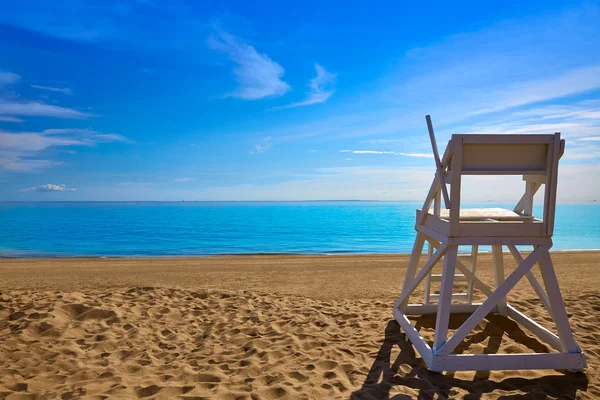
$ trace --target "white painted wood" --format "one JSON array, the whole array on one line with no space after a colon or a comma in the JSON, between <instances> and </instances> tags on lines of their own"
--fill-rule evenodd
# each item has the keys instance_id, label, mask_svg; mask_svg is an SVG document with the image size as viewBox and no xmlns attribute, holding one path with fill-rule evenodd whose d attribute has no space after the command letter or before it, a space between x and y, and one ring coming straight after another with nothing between
<instances>
[{"instance_id":1,"label":"white painted wood","mask_svg":"<svg viewBox=\"0 0 600 400\"><path fill-rule=\"evenodd\" d=\"M456 267L470 280L471 284L478 287L482 292L489 297L493 292L491 289L475 276L474 272L472 272L463 265L461 263L457 263ZM471 296L472 299L472 293Z\"/></svg>"},{"instance_id":2,"label":"white painted wood","mask_svg":"<svg viewBox=\"0 0 600 400\"><path fill-rule=\"evenodd\" d=\"M431 283L432 282L441 282L442 280L442 274L431 274L429 278ZM456 274L454 278L455 282L466 282L470 280L464 275L462 274Z\"/></svg>"},{"instance_id":3,"label":"white painted wood","mask_svg":"<svg viewBox=\"0 0 600 400\"><path fill-rule=\"evenodd\" d=\"M452 178L451 193L451 204L455 204L455 207L450 207L449 220L450 224L449 229L449 236L454 237L458 236L459 232L460 209L461 189L461 179L462 157L462 142L455 139L455 135L452 136L453 148L453 155L451 165L451 174Z\"/></svg>"},{"instance_id":4,"label":"white painted wood","mask_svg":"<svg viewBox=\"0 0 600 400\"><path fill-rule=\"evenodd\" d=\"M544 223L544 231L546 236L552 236L554 229L554 223L555 213L558 172L558 164L560 156L560 148L561 142L560 137L560 133L555 133L552 145L548 147L547 168L547 180L544 205L544 215L543 219Z\"/></svg>"},{"instance_id":5,"label":"white painted wood","mask_svg":"<svg viewBox=\"0 0 600 400\"><path fill-rule=\"evenodd\" d=\"M553 142L555 136L551 134L537 134L533 135L513 134L456 134L452 136L463 141L463 143L470 144L474 143L477 144L494 144L498 145L505 144L547 144Z\"/></svg>"},{"instance_id":6,"label":"white painted wood","mask_svg":"<svg viewBox=\"0 0 600 400\"><path fill-rule=\"evenodd\" d=\"M468 298L467 293L453 293L451 297L452 302L461 302L466 303ZM439 302L440 294L431 294L430 297L432 302Z\"/></svg>"},{"instance_id":7,"label":"white painted wood","mask_svg":"<svg viewBox=\"0 0 600 400\"><path fill-rule=\"evenodd\" d=\"M500 208L474 208L470 209L461 209L460 216L460 221L480 221L490 219L501 221L530 221L534 218L530 215L523 215L519 214L514 211ZM441 210L440 217L445 219L449 219L449 210Z\"/></svg>"},{"instance_id":8,"label":"white painted wood","mask_svg":"<svg viewBox=\"0 0 600 400\"><path fill-rule=\"evenodd\" d=\"M587 367L583 353L574 354L564 353L533 353L531 354L465 354L438 356L433 355L432 366L429 368L433 371L460 371L483 370L501 370L558 369L581 370Z\"/></svg>"},{"instance_id":9,"label":"white painted wood","mask_svg":"<svg viewBox=\"0 0 600 400\"><path fill-rule=\"evenodd\" d=\"M523 181L524 181L536 184L539 186L546 183L546 176L544 175L525 174L524 176L523 174Z\"/></svg>"},{"instance_id":10,"label":"white painted wood","mask_svg":"<svg viewBox=\"0 0 600 400\"><path fill-rule=\"evenodd\" d=\"M450 227L450 223L446 220L437 217L431 214L426 214L421 210L417 210L417 221L421 220L423 221L419 226L426 226L440 233L445 236L447 236L449 232Z\"/></svg>"},{"instance_id":11,"label":"white painted wood","mask_svg":"<svg viewBox=\"0 0 600 400\"><path fill-rule=\"evenodd\" d=\"M453 135L440 161L431 118L426 116L436 166L436 174L421 210L417 210L415 229L418 233L401 294L394 307L394 316L430 369L435 371L549 368L579 370L585 367L585 357L574 340L549 254L554 223L558 169L558 160L565 150L559 133L551 135ZM560 352L536 354L451 355L457 345L491 312L496 312L510 317ZM460 209L461 175L512 175L521 174L525 183L525 192L513 210L481 209ZM506 296L523 276L527 277L534 290L555 321L558 336L506 303ZM495 289L489 288L476 275L478 249L479 245L492 245L492 256L495 278ZM406 317L406 313L413 315L437 314L433 351ZM447 339L449 314L463 311L472 315ZM541 221L533 216L533 199L540 186L545 185L544 210ZM506 244L519 265L505 280L502 248ZM424 304L408 304L409 296L425 278ZM417 275L417 269L425 239L428 243L428 260ZM524 259L516 249L517 245L534 246L534 251ZM453 281L467 282L467 293L453 293ZM475 287L489 297L482 303L472 304ZM530 270L538 261L546 292ZM431 274L432 267L445 255L442 275ZM471 256L457 255L459 245L472 245ZM440 282L440 294L431 294L431 282ZM442 194L447 210L441 210Z\"/></svg>"},{"instance_id":12,"label":"white painted wood","mask_svg":"<svg viewBox=\"0 0 600 400\"><path fill-rule=\"evenodd\" d=\"M542 326L537 323L510 305L508 305L508 316L543 340L555 349L561 351L562 349L560 340L558 336Z\"/></svg>"},{"instance_id":13,"label":"white painted wood","mask_svg":"<svg viewBox=\"0 0 600 400\"><path fill-rule=\"evenodd\" d=\"M553 319L560 339L562 352L575 353L581 352L581 350L574 340L572 332L569 323L565 307L551 259L550 255L547 251L539 260L539 266L550 304Z\"/></svg>"},{"instance_id":14,"label":"white painted wood","mask_svg":"<svg viewBox=\"0 0 600 400\"><path fill-rule=\"evenodd\" d=\"M435 197L439 196L440 185L440 181L437 173L436 173L428 194L425 200L424 204L422 208L423 214L417 217L417 224L423 224L428 214Z\"/></svg>"},{"instance_id":15,"label":"white painted wood","mask_svg":"<svg viewBox=\"0 0 600 400\"><path fill-rule=\"evenodd\" d=\"M410 284L414 279L416 272L420 259L426 236L422 233L418 231L415 241L409 262L402 290L403 294L407 289ZM397 301L394 308L400 307L402 309L406 306L408 298L404 302Z\"/></svg>"},{"instance_id":16,"label":"white painted wood","mask_svg":"<svg viewBox=\"0 0 600 400\"><path fill-rule=\"evenodd\" d=\"M458 224L459 236L487 236L500 237L543 236L543 225L541 221L533 220L529 222L503 221L503 223L480 221L468 221ZM427 222L429 225L429 220Z\"/></svg>"},{"instance_id":17,"label":"white painted wood","mask_svg":"<svg viewBox=\"0 0 600 400\"><path fill-rule=\"evenodd\" d=\"M411 281L405 281L406 286L403 290L401 295L396 303L400 308L400 309L404 310L404 306L407 304L409 297L416 288L422 281L435 265L445 254L447 250L447 246L442 246L435 252L431 259L427 261L422 269L416 277Z\"/></svg>"},{"instance_id":18,"label":"white painted wood","mask_svg":"<svg viewBox=\"0 0 600 400\"><path fill-rule=\"evenodd\" d=\"M467 291L468 297L467 302L471 305L473 298L474 283L476 271L478 251L478 246L473 244L471 252L471 258L470 271L473 276L469 280Z\"/></svg>"},{"instance_id":19,"label":"white painted wood","mask_svg":"<svg viewBox=\"0 0 600 400\"><path fill-rule=\"evenodd\" d=\"M538 246L508 277L483 303L463 324L462 326L458 328L442 348L439 349L434 346L435 349L434 354L439 354L446 355L451 353L456 347L479 323L506 295L533 266L540 259L543 254L548 252L548 247Z\"/></svg>"},{"instance_id":20,"label":"white painted wood","mask_svg":"<svg viewBox=\"0 0 600 400\"><path fill-rule=\"evenodd\" d=\"M394 318L399 324L426 364L430 367L432 359L432 351L427 342L423 339L418 331L412 324L408 319L405 314L398 309L394 307L393 313Z\"/></svg>"},{"instance_id":21,"label":"white painted wood","mask_svg":"<svg viewBox=\"0 0 600 400\"><path fill-rule=\"evenodd\" d=\"M439 236L441 241L448 245L490 245L497 244L506 245L510 244L517 245L534 245L551 246L552 242L550 238L546 237L525 236L523 237L504 237L500 236L498 237L490 236L486 237L478 236L470 236L453 238L449 237L444 238L444 236L433 230L424 229L420 226L418 230L428 235L430 234Z\"/></svg>"},{"instance_id":22,"label":"white painted wood","mask_svg":"<svg viewBox=\"0 0 600 400\"><path fill-rule=\"evenodd\" d=\"M430 302L431 284L432 275L431 271L426 275L424 285L425 285L424 294L424 301L423 299L424 304L429 304ZM431 259L434 253L434 247L430 241L428 241L428 260Z\"/></svg>"},{"instance_id":23,"label":"white painted wood","mask_svg":"<svg viewBox=\"0 0 600 400\"><path fill-rule=\"evenodd\" d=\"M444 177L444 173L441 160L440 159L434 132L431 117L427 114L426 119L427 125L432 148L435 162L436 164L436 172L439 180L444 201L446 208L451 208L451 202L447 190Z\"/></svg>"},{"instance_id":24,"label":"white painted wood","mask_svg":"<svg viewBox=\"0 0 600 400\"><path fill-rule=\"evenodd\" d=\"M531 271L526 274L526 277L545 308L552 317L552 309L551 311L549 300L544 290L539 283ZM517 248L513 245L508 245L509 250L517 262L519 264L523 262L523 258Z\"/></svg>"},{"instance_id":25,"label":"white painted wood","mask_svg":"<svg viewBox=\"0 0 600 400\"><path fill-rule=\"evenodd\" d=\"M452 297L455 272L455 268L457 260L458 246L453 246L448 248L445 256L442 275L443 275L443 279L441 283L440 293L439 297L433 346L434 351L438 349L446 342Z\"/></svg>"},{"instance_id":26,"label":"white painted wood","mask_svg":"<svg viewBox=\"0 0 600 400\"><path fill-rule=\"evenodd\" d=\"M500 287L504 281L505 274L504 271L504 263L503 258L502 245L492 245L492 257L494 272L495 284L496 290ZM506 297L502 297L498 303L498 308L501 315L507 316L507 301Z\"/></svg>"}]
</instances>

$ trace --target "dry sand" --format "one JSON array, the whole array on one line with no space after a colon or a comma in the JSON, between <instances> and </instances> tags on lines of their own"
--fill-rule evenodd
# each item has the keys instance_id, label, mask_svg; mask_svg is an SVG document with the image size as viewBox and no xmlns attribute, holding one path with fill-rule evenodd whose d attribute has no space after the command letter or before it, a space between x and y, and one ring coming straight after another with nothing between
<instances>
[{"instance_id":1,"label":"dry sand","mask_svg":"<svg viewBox=\"0 0 600 400\"><path fill-rule=\"evenodd\" d=\"M240 256L189 258L121 259L2 259L0 267L0 399L132 398L181 399L287 399L532 398L600 398L600 252L554 253L553 257L576 339L587 355L588 368L583 374L549 370L443 373L430 373L391 317L391 308L401 288L408 257L403 255L351 256ZM458 350L465 352L547 352L550 348L510 320L490 315ZM520 283L508 300L551 329L552 323L526 282ZM426 340L432 340L434 317L413 318ZM478 274L483 281L493 282L490 257L482 256ZM453 316L450 323L455 330L465 316Z\"/></svg>"}]
</instances>

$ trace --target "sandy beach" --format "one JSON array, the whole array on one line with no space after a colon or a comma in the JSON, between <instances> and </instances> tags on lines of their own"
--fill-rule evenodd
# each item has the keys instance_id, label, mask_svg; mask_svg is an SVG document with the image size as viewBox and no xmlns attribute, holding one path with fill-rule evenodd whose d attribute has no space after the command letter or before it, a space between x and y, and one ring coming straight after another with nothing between
<instances>
[{"instance_id":1,"label":"sandy beach","mask_svg":"<svg viewBox=\"0 0 600 400\"><path fill-rule=\"evenodd\" d=\"M299 256L228 256L189 258L144 258L0 259L0 399L146 398L163 399L283 399L534 398L600 398L600 281L598 252L560 252L552 255L576 340L586 354L588 367L584 374L552 370L430 373L391 317L391 308L400 291L409 256L400 255ZM512 321L501 316L488 316L458 349L464 353L549 352L549 347ZM525 280L511 294L507 300L550 329L554 326ZM426 339L431 341L435 316L412 318ZM478 276L485 282L493 282L490 255L481 255ZM455 330L466 317L454 314L450 326ZM507 274L516 263L506 255ZM420 300L423 291L417 293L413 301Z\"/></svg>"}]
</instances>

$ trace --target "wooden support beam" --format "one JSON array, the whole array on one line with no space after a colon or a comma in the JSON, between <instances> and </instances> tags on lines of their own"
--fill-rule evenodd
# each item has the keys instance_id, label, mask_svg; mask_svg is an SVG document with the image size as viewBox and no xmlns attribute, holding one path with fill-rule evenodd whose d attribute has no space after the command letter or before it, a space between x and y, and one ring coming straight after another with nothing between
<instances>
[{"instance_id":1,"label":"wooden support beam","mask_svg":"<svg viewBox=\"0 0 600 400\"><path fill-rule=\"evenodd\" d=\"M440 292L438 306L438 312L436 318L436 322L433 346L433 349L437 350L446 342L452 297L456 263L457 263L457 256L458 246L453 246L448 248L445 256L442 275L443 275Z\"/></svg>"},{"instance_id":2,"label":"wooden support beam","mask_svg":"<svg viewBox=\"0 0 600 400\"><path fill-rule=\"evenodd\" d=\"M534 276L532 271L527 271L526 277L548 313L552 316L552 312L549 301L548 297L540 284ZM508 245L509 250L518 264L523 263L523 258L516 247L513 245Z\"/></svg>"},{"instance_id":3,"label":"wooden support beam","mask_svg":"<svg viewBox=\"0 0 600 400\"><path fill-rule=\"evenodd\" d=\"M540 369L558 369L581 370L586 367L585 356L581 353L570 354L564 353L533 353L529 354L466 354L434 356L432 361L433 366L429 368L433 371L460 371L483 370L517 370Z\"/></svg>"},{"instance_id":4,"label":"wooden support beam","mask_svg":"<svg viewBox=\"0 0 600 400\"><path fill-rule=\"evenodd\" d=\"M427 114L426 119L428 130L433 152L436 165L437 176L438 176L441 187L442 192L445 205L447 209L451 209L451 204L444 178L444 171L442 165L442 163L440 159L434 132L431 117Z\"/></svg>"},{"instance_id":5,"label":"wooden support beam","mask_svg":"<svg viewBox=\"0 0 600 400\"><path fill-rule=\"evenodd\" d=\"M580 353L581 350L574 340L566 312L564 303L549 253L547 251L539 260L540 269L550 304L553 319L555 323L561 344L561 348L563 352L574 353Z\"/></svg>"},{"instance_id":6,"label":"wooden support beam","mask_svg":"<svg viewBox=\"0 0 600 400\"><path fill-rule=\"evenodd\" d=\"M537 323L510 305L508 305L508 316L521 325L543 340L555 349L561 352L561 345L560 340L558 336L542 326Z\"/></svg>"},{"instance_id":7,"label":"wooden support beam","mask_svg":"<svg viewBox=\"0 0 600 400\"><path fill-rule=\"evenodd\" d=\"M473 289L474 291L473 284L474 286L473 280L477 278L475 278L477 262L478 252L478 247L477 245L473 245L471 251L471 260L470 271L473 275L469 281L467 290L468 296L467 302L470 304L472 303L473 295Z\"/></svg>"},{"instance_id":8,"label":"wooden support beam","mask_svg":"<svg viewBox=\"0 0 600 400\"><path fill-rule=\"evenodd\" d=\"M483 303L463 324L462 326L458 328L446 343L440 348L435 347L435 354L447 355L451 353L458 345L479 323L506 295L518 282L540 259L544 254L548 254L549 248L544 246L538 246L508 277Z\"/></svg>"},{"instance_id":9,"label":"wooden support beam","mask_svg":"<svg viewBox=\"0 0 600 400\"><path fill-rule=\"evenodd\" d=\"M504 268L504 262L503 258L502 245L492 245L492 258L494 270L495 284L496 289L499 288L504 281L505 277ZM499 314L506 316L507 314L507 301L506 297L503 297L499 300L498 304Z\"/></svg>"},{"instance_id":10,"label":"wooden support beam","mask_svg":"<svg viewBox=\"0 0 600 400\"><path fill-rule=\"evenodd\" d=\"M436 251L431 259L429 259L417 276L413 280L405 281L405 289L404 287L401 295L397 301L395 307L403 308L407 303L409 297L412 293L425 277L433 267L441 258L445 254L447 250L447 246L443 246Z\"/></svg>"},{"instance_id":11,"label":"wooden support beam","mask_svg":"<svg viewBox=\"0 0 600 400\"><path fill-rule=\"evenodd\" d=\"M427 366L431 368L432 356L432 351L426 341L421 337L419 332L412 324L408 319L404 313L398 309L399 308L394 307L393 312L394 319L398 322L402 329L423 359Z\"/></svg>"},{"instance_id":12,"label":"wooden support beam","mask_svg":"<svg viewBox=\"0 0 600 400\"><path fill-rule=\"evenodd\" d=\"M418 231L415 241L407 269L405 279L403 284L402 293L405 293L409 285L413 280L415 276L416 272L421 256L426 236L422 233ZM408 297L400 303L399 299L394 306L394 308L401 307L399 308L404 308L408 301Z\"/></svg>"}]
</instances>

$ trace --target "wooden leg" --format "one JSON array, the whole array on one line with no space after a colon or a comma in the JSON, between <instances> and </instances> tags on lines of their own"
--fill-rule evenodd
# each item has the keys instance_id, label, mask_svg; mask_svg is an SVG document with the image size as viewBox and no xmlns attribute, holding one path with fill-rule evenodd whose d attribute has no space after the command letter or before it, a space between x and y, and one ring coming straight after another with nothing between
<instances>
[{"instance_id":1,"label":"wooden leg","mask_svg":"<svg viewBox=\"0 0 600 400\"><path fill-rule=\"evenodd\" d=\"M574 353L582 352L573 337L563 300L549 252L546 252L539 261L541 273L548 297L552 314L557 330L563 352Z\"/></svg>"},{"instance_id":2,"label":"wooden leg","mask_svg":"<svg viewBox=\"0 0 600 400\"><path fill-rule=\"evenodd\" d=\"M424 293L424 304L430 304L431 284L430 279L431 275L431 271L426 277L424 282L425 286ZM428 260L432 258L434 249L433 245L429 242L428 243Z\"/></svg>"},{"instance_id":3,"label":"wooden leg","mask_svg":"<svg viewBox=\"0 0 600 400\"><path fill-rule=\"evenodd\" d=\"M445 344L447 337L448 327L452 298L456 264L457 260L457 256L458 246L450 246L445 256L443 268L441 285L436 322L433 346L434 353Z\"/></svg>"},{"instance_id":4,"label":"wooden leg","mask_svg":"<svg viewBox=\"0 0 600 400\"><path fill-rule=\"evenodd\" d=\"M504 271L504 266L502 250L502 245L493 245L492 248L493 265L494 269L495 283L496 290L503 283L505 278ZM498 304L498 313L502 315L507 316L508 314L506 297L503 297Z\"/></svg>"},{"instance_id":5,"label":"wooden leg","mask_svg":"<svg viewBox=\"0 0 600 400\"><path fill-rule=\"evenodd\" d=\"M473 244L471 252L471 259L470 272L474 274L476 273L476 269L478 250L478 246ZM473 281L471 278L468 282L467 295L467 302L468 304L472 304L473 292L474 288Z\"/></svg>"},{"instance_id":6,"label":"wooden leg","mask_svg":"<svg viewBox=\"0 0 600 400\"><path fill-rule=\"evenodd\" d=\"M547 252L550 246L538 246L508 277L482 304L454 333L441 348L435 348L436 354L447 355L451 353L456 347L480 322L484 317L494 309L502 298L506 297L506 295L531 268L538 262L544 251Z\"/></svg>"},{"instance_id":7,"label":"wooden leg","mask_svg":"<svg viewBox=\"0 0 600 400\"><path fill-rule=\"evenodd\" d=\"M414 279L416 274L417 268L419 263L425 240L425 236L422 232L418 232L415 241L411 255L402 289L402 294L406 291ZM399 307L404 313L406 310L406 306L408 303L408 298L401 304L396 304L395 307Z\"/></svg>"},{"instance_id":8,"label":"wooden leg","mask_svg":"<svg viewBox=\"0 0 600 400\"><path fill-rule=\"evenodd\" d=\"M541 286L531 271L530 271L525 275L530 284L540 299L543 305L550 315L552 317L552 311L550 305L549 300L546 294ZM523 258L517 249L515 245L508 245L509 250L517 262L522 264Z\"/></svg>"}]
</instances>

